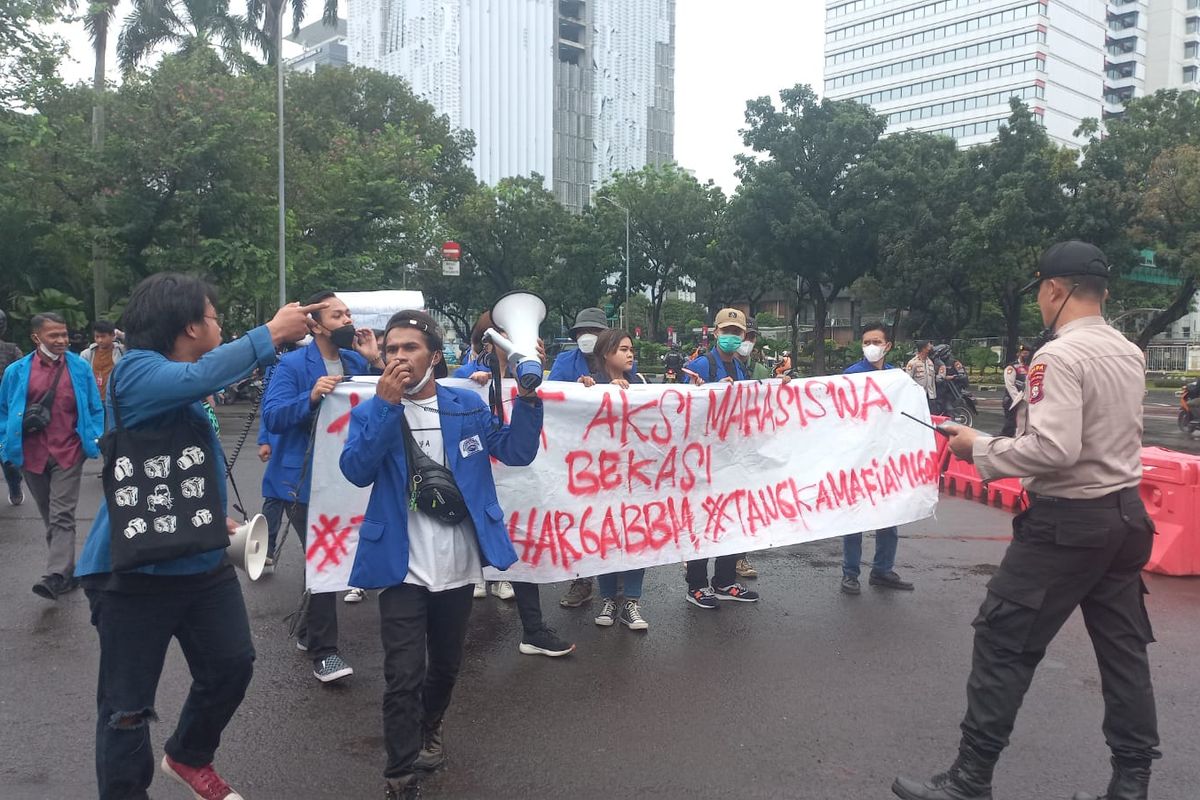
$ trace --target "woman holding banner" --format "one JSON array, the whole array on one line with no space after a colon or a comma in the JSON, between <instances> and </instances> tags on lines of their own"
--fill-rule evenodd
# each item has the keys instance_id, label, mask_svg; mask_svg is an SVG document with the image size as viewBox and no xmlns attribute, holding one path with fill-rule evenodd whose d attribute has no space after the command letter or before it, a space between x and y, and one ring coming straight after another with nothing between
<instances>
[{"instance_id":1,"label":"woman holding banner","mask_svg":"<svg viewBox=\"0 0 1200 800\"><path fill-rule=\"evenodd\" d=\"M626 331L615 329L607 329L598 335L590 360L591 374L579 377L578 382L589 387L599 384L614 385L627 390L631 383L645 383L644 377L633 371L634 353L632 338ZM639 606L645 572L644 567L617 573L609 573L599 576L597 581L602 599L602 609L594 620L596 625L609 628L618 620L631 630L648 630L648 624L641 614ZM624 601L619 607L616 601L619 577L621 582Z\"/></svg>"}]
</instances>

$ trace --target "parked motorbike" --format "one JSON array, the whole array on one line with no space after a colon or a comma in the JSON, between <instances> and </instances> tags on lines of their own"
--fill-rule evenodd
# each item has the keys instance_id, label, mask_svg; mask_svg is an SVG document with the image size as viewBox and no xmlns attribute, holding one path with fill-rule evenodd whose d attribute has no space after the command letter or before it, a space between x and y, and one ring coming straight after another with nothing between
<instances>
[{"instance_id":1,"label":"parked motorbike","mask_svg":"<svg viewBox=\"0 0 1200 800\"><path fill-rule=\"evenodd\" d=\"M976 400L972 393L959 385L957 381L951 380L945 382L947 391L943 406L944 414L949 417L957 424L969 427L973 426L974 419L978 412Z\"/></svg>"},{"instance_id":2,"label":"parked motorbike","mask_svg":"<svg viewBox=\"0 0 1200 800\"><path fill-rule=\"evenodd\" d=\"M1200 417L1195 416L1189 406L1189 400L1200 395L1200 385L1194 382L1185 386L1175 395L1179 398L1180 408L1177 414L1177 423L1181 432L1190 435L1200 430Z\"/></svg>"}]
</instances>

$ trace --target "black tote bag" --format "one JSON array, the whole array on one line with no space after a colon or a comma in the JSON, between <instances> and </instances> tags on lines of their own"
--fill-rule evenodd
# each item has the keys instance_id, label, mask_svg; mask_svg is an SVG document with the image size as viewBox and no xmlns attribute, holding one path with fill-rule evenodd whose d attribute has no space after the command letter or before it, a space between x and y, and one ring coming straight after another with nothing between
<instances>
[{"instance_id":1,"label":"black tote bag","mask_svg":"<svg viewBox=\"0 0 1200 800\"><path fill-rule=\"evenodd\" d=\"M110 521L110 545L113 571L122 571L228 547L229 538L220 491L216 455L212 452L208 423L184 408L161 415L134 429L124 428L119 410L117 378L120 369L114 369L110 384L115 425L100 441L104 462L102 478Z\"/></svg>"}]
</instances>

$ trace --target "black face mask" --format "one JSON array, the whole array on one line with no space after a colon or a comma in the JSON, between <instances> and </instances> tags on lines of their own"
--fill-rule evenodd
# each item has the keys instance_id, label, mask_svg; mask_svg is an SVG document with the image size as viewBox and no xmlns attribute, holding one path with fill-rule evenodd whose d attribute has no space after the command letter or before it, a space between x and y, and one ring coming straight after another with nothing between
<instances>
[{"instance_id":1,"label":"black face mask","mask_svg":"<svg viewBox=\"0 0 1200 800\"><path fill-rule=\"evenodd\" d=\"M330 338L333 344L340 349L351 349L355 339L356 330L353 324L346 324L330 331Z\"/></svg>"}]
</instances>

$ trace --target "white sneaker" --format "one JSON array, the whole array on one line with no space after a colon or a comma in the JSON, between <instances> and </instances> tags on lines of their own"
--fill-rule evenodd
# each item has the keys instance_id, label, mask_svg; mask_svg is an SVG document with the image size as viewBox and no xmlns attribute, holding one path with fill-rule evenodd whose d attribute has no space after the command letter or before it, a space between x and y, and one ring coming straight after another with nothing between
<instances>
[{"instance_id":1,"label":"white sneaker","mask_svg":"<svg viewBox=\"0 0 1200 800\"><path fill-rule=\"evenodd\" d=\"M500 581L493 584L492 589L492 594L502 600L511 600L515 597L515 593L510 582L506 581Z\"/></svg>"},{"instance_id":2,"label":"white sneaker","mask_svg":"<svg viewBox=\"0 0 1200 800\"><path fill-rule=\"evenodd\" d=\"M366 592L364 589L351 587L344 597L344 602L349 603L358 603L363 601L366 596Z\"/></svg>"},{"instance_id":3,"label":"white sneaker","mask_svg":"<svg viewBox=\"0 0 1200 800\"><path fill-rule=\"evenodd\" d=\"M486 584L474 584L473 599L481 599L487 597L487 591Z\"/></svg>"}]
</instances>

